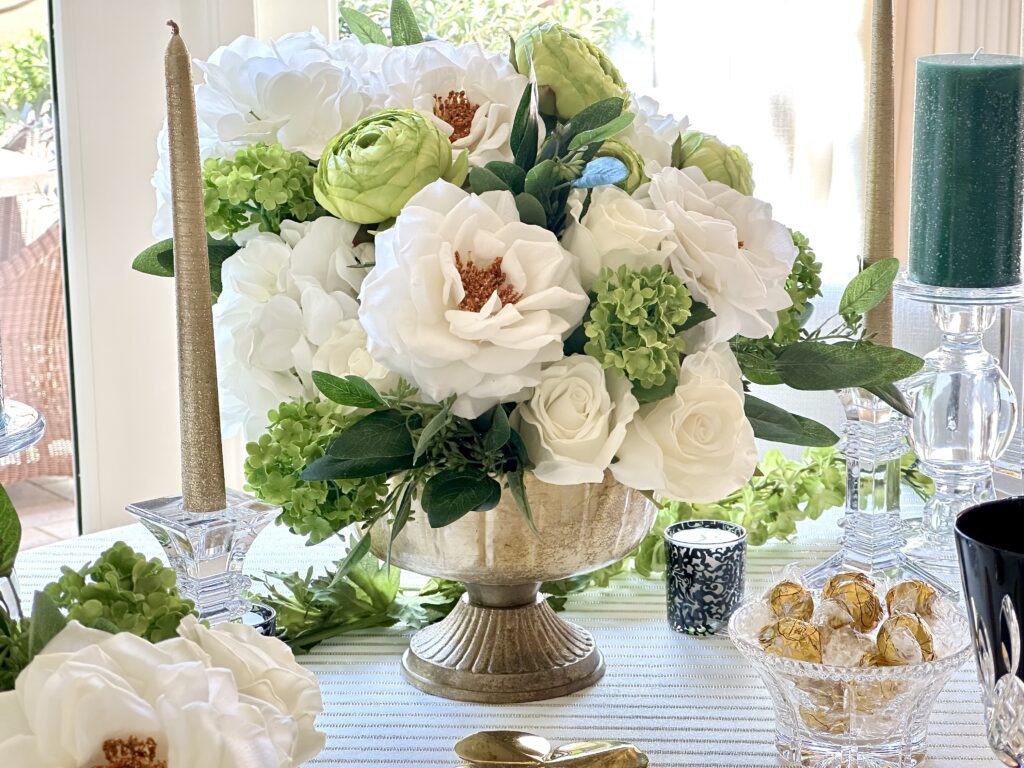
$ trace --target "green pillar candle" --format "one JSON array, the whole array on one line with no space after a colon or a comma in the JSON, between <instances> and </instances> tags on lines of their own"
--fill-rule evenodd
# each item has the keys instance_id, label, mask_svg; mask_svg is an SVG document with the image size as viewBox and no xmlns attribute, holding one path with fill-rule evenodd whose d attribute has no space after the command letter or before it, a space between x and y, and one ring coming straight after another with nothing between
<instances>
[{"instance_id":1,"label":"green pillar candle","mask_svg":"<svg viewBox=\"0 0 1024 768\"><path fill-rule=\"evenodd\" d=\"M938 54L918 59L915 110L912 178L909 268L910 280L929 285L956 288L992 288L1016 285L1021 281L1020 255L1021 245L1022 197L1024 190L1024 59L1016 56L981 54Z\"/></svg>"}]
</instances>

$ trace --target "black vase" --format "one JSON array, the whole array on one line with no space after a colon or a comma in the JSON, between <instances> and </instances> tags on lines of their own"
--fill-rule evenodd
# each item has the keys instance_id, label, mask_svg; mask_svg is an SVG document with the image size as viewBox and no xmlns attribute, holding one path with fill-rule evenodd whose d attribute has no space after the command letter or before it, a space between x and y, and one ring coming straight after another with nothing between
<instances>
[{"instance_id":1,"label":"black vase","mask_svg":"<svg viewBox=\"0 0 1024 768\"><path fill-rule=\"evenodd\" d=\"M1024 756L1024 661L1021 657L1024 645L1019 618L1024 616L1024 496L986 502L965 510L955 522L956 540L967 611L972 633L986 719L988 740L994 752L1007 765L1020 766Z\"/></svg>"}]
</instances>

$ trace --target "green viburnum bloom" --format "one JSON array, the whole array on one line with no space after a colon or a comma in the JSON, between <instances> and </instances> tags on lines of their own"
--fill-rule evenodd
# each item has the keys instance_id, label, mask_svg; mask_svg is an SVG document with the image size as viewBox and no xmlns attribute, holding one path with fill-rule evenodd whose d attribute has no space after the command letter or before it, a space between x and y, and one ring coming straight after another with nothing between
<instances>
[{"instance_id":1,"label":"green viburnum bloom","mask_svg":"<svg viewBox=\"0 0 1024 768\"><path fill-rule=\"evenodd\" d=\"M395 218L410 198L427 185L440 178L461 187L468 173L468 151L453 154L449 138L423 114L411 109L387 109L365 118L331 140L325 149L316 172L314 187L317 201L336 216L360 224L376 224Z\"/></svg>"},{"instance_id":2,"label":"green viburnum bloom","mask_svg":"<svg viewBox=\"0 0 1024 768\"><path fill-rule=\"evenodd\" d=\"M175 571L156 559L148 560L123 542L117 542L95 561L76 571L64 565L59 581L46 586L44 590L67 614L69 619L78 621L85 626L113 633L129 632L156 643L177 636L177 628L184 616L194 613L194 602L179 596Z\"/></svg>"},{"instance_id":3,"label":"green viburnum bloom","mask_svg":"<svg viewBox=\"0 0 1024 768\"><path fill-rule=\"evenodd\" d=\"M205 161L203 169L205 213L208 231L220 235L230 235L256 223L261 231L279 232L283 220L305 221L325 214L314 199L313 181L315 168L304 154L285 150L280 144L256 144L239 150L232 158L210 158Z\"/></svg>"},{"instance_id":4,"label":"green viburnum bloom","mask_svg":"<svg viewBox=\"0 0 1024 768\"><path fill-rule=\"evenodd\" d=\"M752 195L754 188L754 184L750 160L740 147L726 145L715 136L695 131L686 131L681 138L681 157L676 159L678 168L697 166L709 180L719 181L746 195Z\"/></svg>"},{"instance_id":5,"label":"green viburnum bloom","mask_svg":"<svg viewBox=\"0 0 1024 768\"><path fill-rule=\"evenodd\" d=\"M584 347L585 353L597 359L605 369L620 369L635 385L646 388L664 385L669 372L678 368L684 342L678 335L680 326L689 318L692 300L686 286L675 276L658 264L634 270L622 265L616 272L607 267L602 269L592 288L595 298L583 330L588 339Z\"/></svg>"},{"instance_id":6,"label":"green viburnum bloom","mask_svg":"<svg viewBox=\"0 0 1024 768\"><path fill-rule=\"evenodd\" d=\"M596 157L610 156L618 159L625 165L629 175L616 185L631 195L641 184L649 180L643 169L644 161L641 155L628 145L614 139L605 141L597 152Z\"/></svg>"},{"instance_id":7,"label":"green viburnum bloom","mask_svg":"<svg viewBox=\"0 0 1024 768\"><path fill-rule=\"evenodd\" d=\"M539 112L566 120L592 104L610 97L629 98L624 81L615 66L601 49L577 33L552 21L529 28L515 41L515 61L518 71L529 77L532 65L540 93Z\"/></svg>"},{"instance_id":8,"label":"green viburnum bloom","mask_svg":"<svg viewBox=\"0 0 1024 768\"><path fill-rule=\"evenodd\" d=\"M329 443L359 418L348 409L325 400L286 402L270 414L271 423L260 439L247 445L247 456L244 466L247 488L264 501L283 507L279 520L297 534L307 536L310 545L326 540L351 523L362 520L386 494L387 486L383 476L365 479L309 482L300 479L300 473L307 464L323 456Z\"/></svg>"}]
</instances>

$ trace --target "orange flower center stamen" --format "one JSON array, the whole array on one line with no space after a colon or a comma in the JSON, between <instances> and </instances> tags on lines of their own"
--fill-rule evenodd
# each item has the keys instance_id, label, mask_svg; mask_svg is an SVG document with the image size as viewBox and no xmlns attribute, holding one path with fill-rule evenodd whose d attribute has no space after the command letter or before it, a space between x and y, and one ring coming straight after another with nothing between
<instances>
[{"instance_id":1,"label":"orange flower center stamen","mask_svg":"<svg viewBox=\"0 0 1024 768\"><path fill-rule=\"evenodd\" d=\"M513 286L507 283L507 276L501 269L503 257L498 256L487 268L481 268L469 260L463 262L460 253L455 251L455 263L461 279L465 295L459 304L459 308L466 311L479 312L496 291L502 305L514 304L522 298L523 294L515 290Z\"/></svg>"},{"instance_id":2,"label":"orange flower center stamen","mask_svg":"<svg viewBox=\"0 0 1024 768\"><path fill-rule=\"evenodd\" d=\"M449 138L453 143L469 135L473 118L480 105L471 104L464 90L449 92L446 97L434 95L433 114L453 127L453 132Z\"/></svg>"},{"instance_id":3,"label":"orange flower center stamen","mask_svg":"<svg viewBox=\"0 0 1024 768\"><path fill-rule=\"evenodd\" d=\"M103 742L104 757L106 764L95 768L167 768L166 761L156 759L157 745L153 738L141 739L131 736L126 739L109 739Z\"/></svg>"}]
</instances>

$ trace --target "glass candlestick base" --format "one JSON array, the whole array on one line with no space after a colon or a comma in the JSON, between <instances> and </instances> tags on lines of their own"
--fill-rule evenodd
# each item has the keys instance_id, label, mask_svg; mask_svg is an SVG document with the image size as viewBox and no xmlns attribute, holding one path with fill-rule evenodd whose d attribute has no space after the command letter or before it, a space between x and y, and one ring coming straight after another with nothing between
<instances>
[{"instance_id":1,"label":"glass candlestick base","mask_svg":"<svg viewBox=\"0 0 1024 768\"><path fill-rule=\"evenodd\" d=\"M194 601L201 618L213 624L240 619L252 609L252 605L245 595L252 581L242 573L244 559L255 538L280 512L280 508L236 491L228 490L226 509L208 513L192 513L184 509L181 497L160 498L129 505L126 510L139 519L160 543L178 577L178 587L182 595Z\"/></svg>"},{"instance_id":2,"label":"glass candlestick base","mask_svg":"<svg viewBox=\"0 0 1024 768\"><path fill-rule=\"evenodd\" d=\"M954 523L960 511L993 496L992 465L1008 447L1016 421L1017 405L1014 390L995 358L983 347L983 336L996 320L1004 289L993 289L991 295L982 296L984 289L945 289L941 299L936 299L936 289L902 278L895 286L898 295L932 305L933 319L943 335L940 346L925 356L924 368L900 384L915 415L908 436L926 474L934 480L935 492L924 508L920 534L908 541L905 553L942 576L959 592L959 571L954 545Z\"/></svg>"},{"instance_id":3,"label":"glass candlestick base","mask_svg":"<svg viewBox=\"0 0 1024 768\"><path fill-rule=\"evenodd\" d=\"M901 478L901 458L906 453L905 424L902 416L872 394L862 389L850 388L837 392L847 418L842 428L843 437L839 449L845 455L847 472L845 520L843 543L838 552L804 574L804 581L810 588L821 588L829 577L843 571L860 571L882 583L914 579L925 581L945 593L949 591L940 577L909 558L900 550L904 543L900 510Z\"/></svg>"},{"instance_id":4,"label":"glass candlestick base","mask_svg":"<svg viewBox=\"0 0 1024 768\"><path fill-rule=\"evenodd\" d=\"M43 437L45 429L44 419L35 409L28 405L9 399L3 402L3 409L0 413L0 457L18 453L30 447L36 443Z\"/></svg>"}]
</instances>

